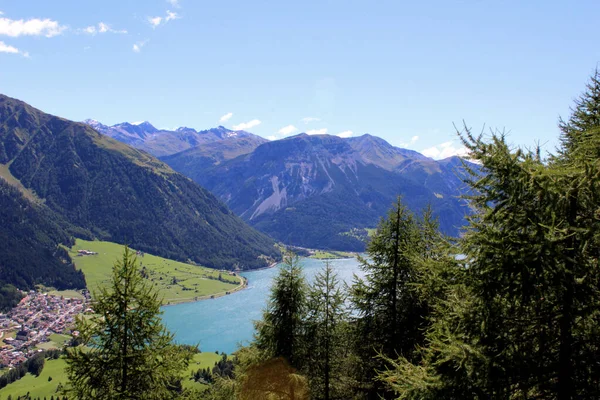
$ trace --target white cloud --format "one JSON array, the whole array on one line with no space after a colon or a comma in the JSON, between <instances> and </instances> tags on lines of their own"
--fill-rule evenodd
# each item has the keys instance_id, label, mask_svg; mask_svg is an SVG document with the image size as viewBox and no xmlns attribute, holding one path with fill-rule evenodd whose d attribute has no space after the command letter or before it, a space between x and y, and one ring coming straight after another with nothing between
<instances>
[{"instance_id":1,"label":"white cloud","mask_svg":"<svg viewBox=\"0 0 600 400\"><path fill-rule=\"evenodd\" d=\"M288 135L296 131L297 129L296 127L292 125L289 125L282 128L278 131L278 134L283 135Z\"/></svg>"},{"instance_id":2,"label":"white cloud","mask_svg":"<svg viewBox=\"0 0 600 400\"><path fill-rule=\"evenodd\" d=\"M0 53L4 53L19 54L20 52L18 49L12 46L6 44L2 41L0 41Z\"/></svg>"},{"instance_id":3,"label":"white cloud","mask_svg":"<svg viewBox=\"0 0 600 400\"><path fill-rule=\"evenodd\" d=\"M165 22L167 22L171 20L179 19L181 18L176 12L172 12L168 10L167 11L167 15L165 19Z\"/></svg>"},{"instance_id":4,"label":"white cloud","mask_svg":"<svg viewBox=\"0 0 600 400\"><path fill-rule=\"evenodd\" d=\"M277 140L277 137L272 135L270 136L268 136L267 139L271 141Z\"/></svg>"},{"instance_id":5,"label":"white cloud","mask_svg":"<svg viewBox=\"0 0 600 400\"><path fill-rule=\"evenodd\" d=\"M412 137L410 143L412 144L416 143L419 139L419 136L416 135Z\"/></svg>"},{"instance_id":6,"label":"white cloud","mask_svg":"<svg viewBox=\"0 0 600 400\"><path fill-rule=\"evenodd\" d=\"M341 132L337 134L338 137L343 138L348 138L352 136L353 136L353 132L351 130L348 130Z\"/></svg>"},{"instance_id":7,"label":"white cloud","mask_svg":"<svg viewBox=\"0 0 600 400\"><path fill-rule=\"evenodd\" d=\"M255 119L250 121L236 125L233 126L233 130L245 130L250 129L262 123L261 122L261 121L257 119Z\"/></svg>"},{"instance_id":8,"label":"white cloud","mask_svg":"<svg viewBox=\"0 0 600 400\"><path fill-rule=\"evenodd\" d=\"M40 36L53 37L61 34L68 27L60 25L57 21L46 19L40 19L36 18L27 20L14 20L2 17L4 18L0 18L0 35L6 35L11 37L28 36Z\"/></svg>"},{"instance_id":9,"label":"white cloud","mask_svg":"<svg viewBox=\"0 0 600 400\"><path fill-rule=\"evenodd\" d=\"M303 117L301 121L305 124L307 124L311 122L317 122L322 120L320 118L312 117Z\"/></svg>"},{"instance_id":10,"label":"white cloud","mask_svg":"<svg viewBox=\"0 0 600 400\"><path fill-rule=\"evenodd\" d=\"M221 122L225 122L229 120L233 115L233 113L231 112L228 113L222 116L219 120Z\"/></svg>"},{"instance_id":11,"label":"white cloud","mask_svg":"<svg viewBox=\"0 0 600 400\"><path fill-rule=\"evenodd\" d=\"M163 18L159 16L155 17L148 17L148 20L150 23L154 28L158 26L162 22Z\"/></svg>"},{"instance_id":12,"label":"white cloud","mask_svg":"<svg viewBox=\"0 0 600 400\"><path fill-rule=\"evenodd\" d=\"M77 31L79 32L92 35L100 34L105 33L126 34L128 30L117 30L113 29L107 24L103 22L98 22L97 26L93 25L87 27L79 30Z\"/></svg>"},{"instance_id":13,"label":"white cloud","mask_svg":"<svg viewBox=\"0 0 600 400\"><path fill-rule=\"evenodd\" d=\"M137 53L141 52L142 47L144 47L148 41L149 40L145 40L143 41L139 41L134 44L132 50Z\"/></svg>"},{"instance_id":14,"label":"white cloud","mask_svg":"<svg viewBox=\"0 0 600 400\"><path fill-rule=\"evenodd\" d=\"M171 4L172 7L178 8L180 7L179 0L167 0L168 3Z\"/></svg>"},{"instance_id":15,"label":"white cloud","mask_svg":"<svg viewBox=\"0 0 600 400\"><path fill-rule=\"evenodd\" d=\"M319 129L309 130L305 132L309 135L322 135L327 134L328 129L326 128L321 128L323 129Z\"/></svg>"},{"instance_id":16,"label":"white cloud","mask_svg":"<svg viewBox=\"0 0 600 400\"><path fill-rule=\"evenodd\" d=\"M20 54L24 57L29 58L30 56L28 52L19 50L19 49L13 46L7 44L2 41L0 41L0 53L16 54Z\"/></svg>"},{"instance_id":17,"label":"white cloud","mask_svg":"<svg viewBox=\"0 0 600 400\"><path fill-rule=\"evenodd\" d=\"M169 10L166 11L166 16L162 16L150 17L146 18L153 28L155 28L162 24L166 23L172 20L178 19L182 18L175 12L173 12Z\"/></svg>"},{"instance_id":18,"label":"white cloud","mask_svg":"<svg viewBox=\"0 0 600 400\"><path fill-rule=\"evenodd\" d=\"M448 141L432 147L423 150L421 153L426 156L435 159L443 159L454 156L459 156L463 157L468 155L468 149L463 146L455 146L453 141Z\"/></svg>"}]
</instances>

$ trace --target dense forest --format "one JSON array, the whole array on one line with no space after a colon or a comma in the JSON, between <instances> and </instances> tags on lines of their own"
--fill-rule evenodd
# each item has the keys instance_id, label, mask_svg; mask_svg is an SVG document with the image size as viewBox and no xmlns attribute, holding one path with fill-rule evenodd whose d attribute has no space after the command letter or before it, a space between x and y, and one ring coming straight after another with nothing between
<instances>
[{"instance_id":1,"label":"dense forest","mask_svg":"<svg viewBox=\"0 0 600 400\"><path fill-rule=\"evenodd\" d=\"M0 231L0 284L11 284L21 289L33 289L36 284L43 284L60 289L77 288L85 288L85 283L83 274L75 269L67 253L59 244L69 245L73 242L71 227L58 215L42 205L33 203L24 197L20 191L0 178L0 220L2 224ZM4 288L0 291L0 302L8 306L14 303L15 295L9 286Z\"/></svg>"}]
</instances>

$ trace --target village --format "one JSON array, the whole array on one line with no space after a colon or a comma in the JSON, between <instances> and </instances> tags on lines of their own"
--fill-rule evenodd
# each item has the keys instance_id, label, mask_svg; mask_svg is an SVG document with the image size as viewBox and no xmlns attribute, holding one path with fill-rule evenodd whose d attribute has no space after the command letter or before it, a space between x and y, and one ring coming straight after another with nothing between
<instances>
[{"instance_id":1,"label":"village","mask_svg":"<svg viewBox=\"0 0 600 400\"><path fill-rule=\"evenodd\" d=\"M87 293L79 298L29 291L17 306L5 314L0 314L0 339L3 343L0 347L0 368L12 368L25 361L36 352L41 351L40 344L48 342L53 334L68 334L76 338L79 333L72 330L76 315L87 312L91 314L92 310L88 306L89 298Z\"/></svg>"}]
</instances>

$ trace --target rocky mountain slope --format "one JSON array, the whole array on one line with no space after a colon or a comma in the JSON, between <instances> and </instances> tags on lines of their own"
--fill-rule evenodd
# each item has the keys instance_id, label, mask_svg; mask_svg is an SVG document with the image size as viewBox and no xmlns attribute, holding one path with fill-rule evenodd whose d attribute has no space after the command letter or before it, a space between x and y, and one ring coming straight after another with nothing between
<instances>
[{"instance_id":1,"label":"rocky mountain slope","mask_svg":"<svg viewBox=\"0 0 600 400\"><path fill-rule=\"evenodd\" d=\"M397 196L401 196L411 210L418 212L430 203L439 220L441 229L448 234L457 235L469 210L466 204L458 197L464 188L461 180L460 159L454 158L437 162L414 151L396 148L379 138L369 135L347 139L326 135L311 136L302 134L290 138L264 143L248 154L212 163L205 157L202 162L193 163L189 159L189 149L187 164L180 161L185 157L177 154L163 159L177 170L191 177L225 201L233 211L258 229L288 244L305 247L360 251L364 249L365 228L373 228L391 206Z\"/></svg>"}]
</instances>

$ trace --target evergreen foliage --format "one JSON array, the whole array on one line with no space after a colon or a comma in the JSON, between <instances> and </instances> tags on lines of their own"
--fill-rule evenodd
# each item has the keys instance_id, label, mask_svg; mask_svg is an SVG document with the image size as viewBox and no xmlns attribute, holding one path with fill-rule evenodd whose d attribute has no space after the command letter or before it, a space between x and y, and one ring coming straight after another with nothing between
<instances>
[{"instance_id":1,"label":"evergreen foliage","mask_svg":"<svg viewBox=\"0 0 600 400\"><path fill-rule=\"evenodd\" d=\"M309 379L313 397L328 400L332 398L340 398L339 394L344 393L342 378L343 364L347 347L345 341L345 323L347 319L347 312L345 302L346 298L336 274L330 264L326 262L324 269L317 274L314 281L309 290L308 311L306 318L306 331L308 352L306 373Z\"/></svg>"},{"instance_id":2,"label":"evergreen foliage","mask_svg":"<svg viewBox=\"0 0 600 400\"><path fill-rule=\"evenodd\" d=\"M570 120L559 122L563 135L560 153L544 163L538 151L511 150L503 135L494 135L487 141L466 131L463 138L472 155L483 167L484 175L474 174L470 182L473 192L470 201L477 211L461 244L465 266L462 278L448 282L445 296L439 297L420 363L404 357L391 362L391 369L379 375L402 398L412 399L465 398L538 398L553 399L598 398L600 394L600 373L597 362L600 352L597 339L600 328L600 272L598 265L600 222L598 211L600 202L599 131L600 88L596 71L586 92L577 101Z\"/></svg>"},{"instance_id":3,"label":"evergreen foliage","mask_svg":"<svg viewBox=\"0 0 600 400\"><path fill-rule=\"evenodd\" d=\"M307 287L298 256L287 252L278 273L271 286L271 292L267 307L263 314L263 320L256 323L257 332L256 339L257 347L269 358L276 358L280 357L287 361L291 366L298 368L302 366L303 357L302 350L305 337L304 326L304 321L307 309Z\"/></svg>"},{"instance_id":4,"label":"evergreen foliage","mask_svg":"<svg viewBox=\"0 0 600 400\"><path fill-rule=\"evenodd\" d=\"M78 319L77 328L80 332L80 342L84 345L69 350L66 357L70 386L67 391L69 395L79 399L163 399L176 398L180 389L180 379L182 372L187 366L192 352L188 349L172 344L172 336L165 329L160 318L160 300L157 292L140 276L138 263L132 252L126 247L122 260L115 263L110 288L101 288L99 293L94 296L95 300L94 308L97 315L90 320Z\"/></svg>"},{"instance_id":5,"label":"evergreen foliage","mask_svg":"<svg viewBox=\"0 0 600 400\"><path fill-rule=\"evenodd\" d=\"M36 284L42 284L54 287L60 290L69 289L80 289L85 287L84 275L75 269L65 249L59 246L60 244L71 245L71 226L55 213L42 204L36 204L25 198L19 190L0 177L0 220L2 224L0 231L0 283L5 283L13 285L23 290L34 289ZM18 296L10 288L5 286L0 293L0 302L10 306Z\"/></svg>"}]
</instances>

